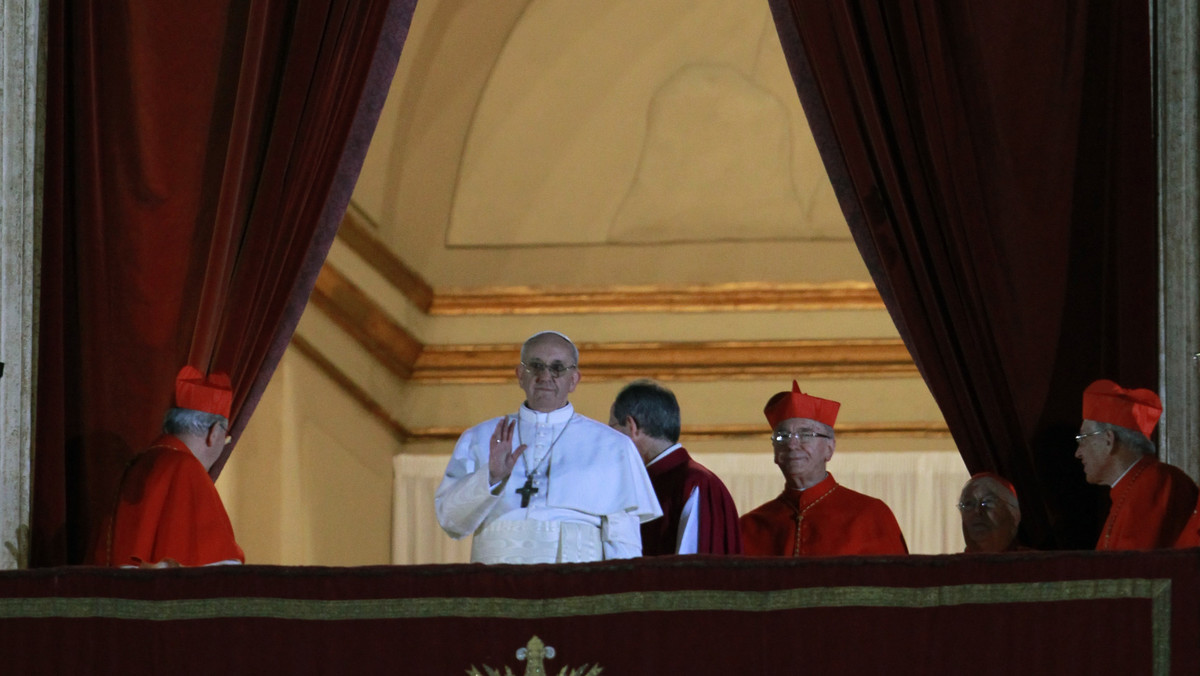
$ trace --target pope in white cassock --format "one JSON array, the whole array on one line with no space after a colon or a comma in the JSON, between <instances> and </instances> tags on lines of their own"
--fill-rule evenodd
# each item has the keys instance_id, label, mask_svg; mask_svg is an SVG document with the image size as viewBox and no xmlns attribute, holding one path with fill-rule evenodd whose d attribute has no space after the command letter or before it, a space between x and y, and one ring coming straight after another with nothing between
<instances>
[{"instance_id":1,"label":"pope in white cassock","mask_svg":"<svg viewBox=\"0 0 1200 676\"><path fill-rule=\"evenodd\" d=\"M515 375L527 398L517 414L492 419L468 429L459 439L435 496L435 510L441 527L456 540L473 533L471 561L486 563L537 563L580 562L641 556L640 524L663 515L640 455L628 437L607 425L577 413L567 399L580 380L577 348L564 334L544 330L524 343Z\"/></svg>"}]
</instances>

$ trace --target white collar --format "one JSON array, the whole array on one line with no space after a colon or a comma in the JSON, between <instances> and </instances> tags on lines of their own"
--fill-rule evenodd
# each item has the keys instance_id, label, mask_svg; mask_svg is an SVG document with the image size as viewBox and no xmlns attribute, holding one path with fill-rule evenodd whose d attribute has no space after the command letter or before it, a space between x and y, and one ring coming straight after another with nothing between
<instances>
[{"instance_id":1,"label":"white collar","mask_svg":"<svg viewBox=\"0 0 1200 676\"><path fill-rule=\"evenodd\" d=\"M534 424L548 424L553 425L564 424L570 420L574 414L573 406L568 402L566 405L554 411L546 413L533 410L522 404L519 413L521 421Z\"/></svg>"},{"instance_id":2,"label":"white collar","mask_svg":"<svg viewBox=\"0 0 1200 676\"><path fill-rule=\"evenodd\" d=\"M1121 479L1136 465L1142 460L1140 458L1128 467L1110 484L1110 488L1114 488Z\"/></svg>"},{"instance_id":3,"label":"white collar","mask_svg":"<svg viewBox=\"0 0 1200 676\"><path fill-rule=\"evenodd\" d=\"M647 465L647 467L663 459L677 449L682 448L681 443L675 443L675 444L667 448L654 457Z\"/></svg>"}]
</instances>

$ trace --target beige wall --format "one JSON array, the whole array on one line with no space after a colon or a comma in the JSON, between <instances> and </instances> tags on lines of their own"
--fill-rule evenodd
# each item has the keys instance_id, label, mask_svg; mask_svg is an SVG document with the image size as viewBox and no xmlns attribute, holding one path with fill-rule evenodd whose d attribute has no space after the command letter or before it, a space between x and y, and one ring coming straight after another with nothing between
<instances>
[{"instance_id":1,"label":"beige wall","mask_svg":"<svg viewBox=\"0 0 1200 676\"><path fill-rule=\"evenodd\" d=\"M217 483L248 563L292 565L365 565L389 563L392 495L392 458L400 446L380 424L331 383L302 356L290 351L283 359L254 416Z\"/></svg>"}]
</instances>

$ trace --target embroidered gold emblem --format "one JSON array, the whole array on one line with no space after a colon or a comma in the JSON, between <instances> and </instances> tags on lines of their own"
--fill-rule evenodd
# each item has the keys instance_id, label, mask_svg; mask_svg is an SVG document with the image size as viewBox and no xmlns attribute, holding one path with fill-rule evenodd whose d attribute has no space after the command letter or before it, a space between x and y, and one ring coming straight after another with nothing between
<instances>
[{"instance_id":1,"label":"embroidered gold emblem","mask_svg":"<svg viewBox=\"0 0 1200 676\"><path fill-rule=\"evenodd\" d=\"M555 657L555 650L553 646L548 646L536 635L529 640L525 647L519 648L516 652L517 659L526 662L524 676L546 676L544 661ZM585 665L572 669L566 665L558 672L558 676L599 676L602 672L602 668L598 665ZM503 672L487 665L483 665L483 673L473 665L465 672L469 676L511 676L516 676L510 667L505 666Z\"/></svg>"}]
</instances>

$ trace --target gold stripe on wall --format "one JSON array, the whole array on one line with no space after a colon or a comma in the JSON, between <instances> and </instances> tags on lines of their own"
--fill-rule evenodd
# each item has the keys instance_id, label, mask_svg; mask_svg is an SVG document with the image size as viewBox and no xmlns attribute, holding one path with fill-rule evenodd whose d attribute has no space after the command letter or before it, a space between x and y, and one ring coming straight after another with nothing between
<instances>
[{"instance_id":1,"label":"gold stripe on wall","mask_svg":"<svg viewBox=\"0 0 1200 676\"><path fill-rule=\"evenodd\" d=\"M836 428L837 438L873 439L882 438L949 438L950 434L943 422L916 422L903 421L880 423L839 423ZM681 439L689 441L741 439L760 439L766 442L768 438L768 430L764 429L764 424L747 424L700 426L684 426L681 431ZM466 427L423 427L410 430L409 441L454 441L465 431Z\"/></svg>"},{"instance_id":2,"label":"gold stripe on wall","mask_svg":"<svg viewBox=\"0 0 1200 676\"><path fill-rule=\"evenodd\" d=\"M580 344L584 358L581 367L591 381L652 377L670 381L762 378L779 376L811 378L842 377L846 378L911 377L919 374L907 350L900 339L854 339L840 340L612 343ZM325 264L319 275L310 300L390 371L400 378L432 383L489 383L508 382L519 359L519 346L508 345L424 346L400 326L385 310L335 268Z\"/></svg>"},{"instance_id":3,"label":"gold stripe on wall","mask_svg":"<svg viewBox=\"0 0 1200 676\"><path fill-rule=\"evenodd\" d=\"M350 208L343 218L338 230L337 237L394 287L402 293L410 302L424 313L428 313L433 300L434 292L431 286L418 274L392 253L389 248L371 233L371 227L367 219Z\"/></svg>"},{"instance_id":4,"label":"gold stripe on wall","mask_svg":"<svg viewBox=\"0 0 1200 676\"><path fill-rule=\"evenodd\" d=\"M578 347L583 356L580 367L590 381L651 377L669 381L751 379L781 375L793 378L916 376L918 372L906 348L900 339L865 339L861 340L747 341L685 343L614 343L582 344ZM472 345L468 346L429 346L422 351L412 369L412 380L430 382L505 382L513 378L513 370L519 360L519 349L511 346Z\"/></svg>"},{"instance_id":5,"label":"gold stripe on wall","mask_svg":"<svg viewBox=\"0 0 1200 676\"><path fill-rule=\"evenodd\" d=\"M882 299L871 283L838 282L825 284L779 283L736 283L713 285L620 286L599 288L512 287L483 288L468 290L440 290L435 293L429 313L434 315L497 314L637 313L652 312L727 312L850 309L883 309Z\"/></svg>"},{"instance_id":6,"label":"gold stripe on wall","mask_svg":"<svg viewBox=\"0 0 1200 676\"><path fill-rule=\"evenodd\" d=\"M298 334L294 334L291 343L296 349L386 428L400 442L454 441L465 431L466 427L425 427L409 429L393 417L382 405L344 373L314 346ZM842 438L887 438L891 437L922 438L947 438L951 435L943 422L902 422L842 423L837 426L837 435ZM766 439L767 432L761 423L749 424L684 426L681 438L692 440L710 440L756 438Z\"/></svg>"},{"instance_id":7,"label":"gold stripe on wall","mask_svg":"<svg viewBox=\"0 0 1200 676\"><path fill-rule=\"evenodd\" d=\"M436 290L416 272L409 267L374 235L368 219L351 208L344 216L337 237L424 313L432 315L565 314L572 313L721 312L884 309L883 300L870 282L792 283L767 283L755 282L708 285L663 285L584 287L573 288L515 286Z\"/></svg>"},{"instance_id":8,"label":"gold stripe on wall","mask_svg":"<svg viewBox=\"0 0 1200 676\"><path fill-rule=\"evenodd\" d=\"M332 320L394 374L407 380L412 374L413 365L422 351L422 345L392 319L368 296L333 267L326 263L319 273L310 302L327 314Z\"/></svg>"}]
</instances>

